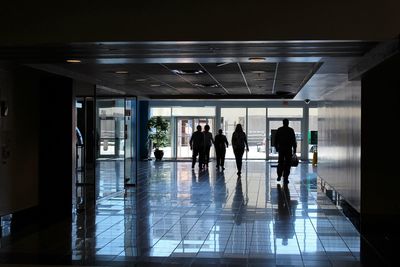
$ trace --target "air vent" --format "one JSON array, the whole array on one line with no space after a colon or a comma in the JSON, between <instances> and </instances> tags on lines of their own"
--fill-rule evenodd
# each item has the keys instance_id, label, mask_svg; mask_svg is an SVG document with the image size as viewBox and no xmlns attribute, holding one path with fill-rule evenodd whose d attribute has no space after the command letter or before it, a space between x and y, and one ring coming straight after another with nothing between
<instances>
[{"instance_id":1,"label":"air vent","mask_svg":"<svg viewBox=\"0 0 400 267\"><path fill-rule=\"evenodd\" d=\"M206 73L202 70L194 69L181 70L175 69L171 71L174 73L180 75L196 75L202 74Z\"/></svg>"}]
</instances>

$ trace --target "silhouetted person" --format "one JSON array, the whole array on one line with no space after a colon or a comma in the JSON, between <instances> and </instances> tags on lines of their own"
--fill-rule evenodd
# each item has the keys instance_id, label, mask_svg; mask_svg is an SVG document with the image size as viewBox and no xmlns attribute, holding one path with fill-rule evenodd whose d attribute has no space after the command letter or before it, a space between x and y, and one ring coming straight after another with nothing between
<instances>
[{"instance_id":1,"label":"silhouetted person","mask_svg":"<svg viewBox=\"0 0 400 267\"><path fill-rule=\"evenodd\" d=\"M289 119L283 119L283 126L278 129L275 136L275 140L274 145L278 154L278 161L277 174L278 176L277 181L280 181L283 174L284 183L289 183L288 179L290 172L292 155L296 153L297 146L295 133L293 129L289 125Z\"/></svg>"},{"instance_id":2,"label":"silhouetted person","mask_svg":"<svg viewBox=\"0 0 400 267\"><path fill-rule=\"evenodd\" d=\"M236 161L237 169L238 170L237 175L241 177L242 161L243 156L245 148L248 152L249 151L246 134L244 132L242 128L241 124L237 124L234 132L232 136L232 145Z\"/></svg>"},{"instance_id":3,"label":"silhouetted person","mask_svg":"<svg viewBox=\"0 0 400 267\"><path fill-rule=\"evenodd\" d=\"M203 169L204 159L204 135L202 131L201 132L202 128L199 124L197 127L197 131L192 134L189 144L190 144L190 148L192 151L192 170L195 166L197 156L199 156L199 169Z\"/></svg>"},{"instance_id":4,"label":"silhouetted person","mask_svg":"<svg viewBox=\"0 0 400 267\"><path fill-rule=\"evenodd\" d=\"M211 132L209 132L210 128L210 126L209 125L205 125L203 135L204 133L204 150L205 148L204 155L205 159L204 161L205 167L209 168L208 167L209 160L210 154L210 149L212 145L214 142L213 136Z\"/></svg>"},{"instance_id":5,"label":"silhouetted person","mask_svg":"<svg viewBox=\"0 0 400 267\"><path fill-rule=\"evenodd\" d=\"M221 167L223 171L224 169L224 163L225 159L226 149L229 145L229 144L225 135L222 134L222 129L219 129L218 133L219 134L215 136L214 146L215 146L216 153L216 157L217 161L216 168L220 169L218 168Z\"/></svg>"}]
</instances>

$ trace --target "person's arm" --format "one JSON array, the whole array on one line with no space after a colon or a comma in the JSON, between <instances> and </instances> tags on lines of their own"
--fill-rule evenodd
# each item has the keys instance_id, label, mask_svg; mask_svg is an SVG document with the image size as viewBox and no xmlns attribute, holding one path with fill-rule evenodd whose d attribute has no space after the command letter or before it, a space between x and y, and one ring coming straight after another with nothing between
<instances>
[{"instance_id":1,"label":"person's arm","mask_svg":"<svg viewBox=\"0 0 400 267\"><path fill-rule=\"evenodd\" d=\"M274 145L276 152L279 152L279 140L278 142L279 136L279 129L278 129L275 134L274 141ZM272 134L271 137L272 139Z\"/></svg>"},{"instance_id":2,"label":"person's arm","mask_svg":"<svg viewBox=\"0 0 400 267\"><path fill-rule=\"evenodd\" d=\"M194 133L193 135L192 133L192 135L189 142L190 146L190 150L192 150L193 138Z\"/></svg>"},{"instance_id":3,"label":"person's arm","mask_svg":"<svg viewBox=\"0 0 400 267\"><path fill-rule=\"evenodd\" d=\"M246 150L249 151L248 143L247 142L247 137L245 133L244 136L244 141L246 146Z\"/></svg>"},{"instance_id":4,"label":"person's arm","mask_svg":"<svg viewBox=\"0 0 400 267\"><path fill-rule=\"evenodd\" d=\"M227 140L226 136L224 136L224 142L225 142L227 149L229 145L229 144Z\"/></svg>"},{"instance_id":5,"label":"person's arm","mask_svg":"<svg viewBox=\"0 0 400 267\"><path fill-rule=\"evenodd\" d=\"M293 133L292 138L293 150L293 154L296 154L297 147L297 143L295 133L293 129L292 131Z\"/></svg>"}]
</instances>

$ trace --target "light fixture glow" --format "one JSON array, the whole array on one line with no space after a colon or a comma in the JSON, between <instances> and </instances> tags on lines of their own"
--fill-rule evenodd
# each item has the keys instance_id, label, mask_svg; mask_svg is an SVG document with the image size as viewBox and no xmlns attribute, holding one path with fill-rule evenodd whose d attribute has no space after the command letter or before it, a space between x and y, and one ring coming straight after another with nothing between
<instances>
[{"instance_id":1,"label":"light fixture glow","mask_svg":"<svg viewBox=\"0 0 400 267\"><path fill-rule=\"evenodd\" d=\"M81 63L81 60L75 59L67 59L66 62L69 63Z\"/></svg>"},{"instance_id":2,"label":"light fixture glow","mask_svg":"<svg viewBox=\"0 0 400 267\"><path fill-rule=\"evenodd\" d=\"M115 71L116 74L128 74L129 72L125 70L118 70L120 71Z\"/></svg>"},{"instance_id":3,"label":"light fixture glow","mask_svg":"<svg viewBox=\"0 0 400 267\"><path fill-rule=\"evenodd\" d=\"M251 57L250 56L249 61L254 62L263 62L267 59L266 58L262 57Z\"/></svg>"}]
</instances>

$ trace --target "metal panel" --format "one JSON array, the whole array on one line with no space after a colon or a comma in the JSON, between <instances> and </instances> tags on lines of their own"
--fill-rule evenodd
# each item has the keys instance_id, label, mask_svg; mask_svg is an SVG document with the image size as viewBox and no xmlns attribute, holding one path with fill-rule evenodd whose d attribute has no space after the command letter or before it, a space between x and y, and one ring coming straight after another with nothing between
<instances>
[{"instance_id":1,"label":"metal panel","mask_svg":"<svg viewBox=\"0 0 400 267\"><path fill-rule=\"evenodd\" d=\"M356 210L360 211L361 183L360 171L361 153L361 86L359 81L344 83L328 94L323 97L325 102L321 102L318 113L319 115L318 127L319 135L318 158L319 162L318 167L318 171L319 175L351 204Z\"/></svg>"}]
</instances>

